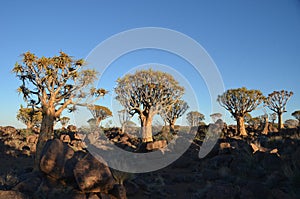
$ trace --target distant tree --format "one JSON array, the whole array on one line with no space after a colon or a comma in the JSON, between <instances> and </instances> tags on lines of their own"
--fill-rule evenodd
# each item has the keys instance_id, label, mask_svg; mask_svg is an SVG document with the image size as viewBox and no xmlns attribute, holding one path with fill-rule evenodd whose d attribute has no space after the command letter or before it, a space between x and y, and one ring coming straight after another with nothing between
<instances>
[{"instance_id":1,"label":"distant tree","mask_svg":"<svg viewBox=\"0 0 300 199\"><path fill-rule=\"evenodd\" d=\"M125 109L118 111L119 121L121 125L122 133L126 132L125 131L126 125L128 121L129 121L131 117L129 113L128 113L126 109Z\"/></svg>"},{"instance_id":2,"label":"distant tree","mask_svg":"<svg viewBox=\"0 0 300 199\"><path fill-rule=\"evenodd\" d=\"M187 120L189 125L192 126L198 126L202 120L203 121L205 118L205 116L201 113L197 111L192 111L188 113L187 114Z\"/></svg>"},{"instance_id":3,"label":"distant tree","mask_svg":"<svg viewBox=\"0 0 300 199\"><path fill-rule=\"evenodd\" d=\"M170 131L173 132L174 132L174 130L175 124L178 118L179 118L186 112L189 107L187 103L183 100L179 100L175 102L169 109L165 109L160 112L160 117L161 115L162 119L168 123L170 127Z\"/></svg>"},{"instance_id":4,"label":"distant tree","mask_svg":"<svg viewBox=\"0 0 300 199\"><path fill-rule=\"evenodd\" d=\"M105 107L106 106L94 105L90 105L92 106L88 106L88 108L92 114L94 118L96 123L95 122L96 127L99 127L100 123L101 123L101 121L107 118L112 116L112 113L109 108Z\"/></svg>"},{"instance_id":5,"label":"distant tree","mask_svg":"<svg viewBox=\"0 0 300 199\"><path fill-rule=\"evenodd\" d=\"M22 122L26 125L28 130L30 130L34 127L40 125L40 124L42 120L42 112L37 110L33 108L25 108L21 105L17 115L17 119Z\"/></svg>"},{"instance_id":6,"label":"distant tree","mask_svg":"<svg viewBox=\"0 0 300 199\"><path fill-rule=\"evenodd\" d=\"M214 113L209 116L212 118L212 119L215 124L217 120L218 121L220 118L221 120L222 114L220 113Z\"/></svg>"},{"instance_id":7,"label":"distant tree","mask_svg":"<svg viewBox=\"0 0 300 199\"><path fill-rule=\"evenodd\" d=\"M296 110L298 111L295 111L291 114L294 118L295 116L295 120L296 118L299 122L300 124L300 110Z\"/></svg>"},{"instance_id":8,"label":"distant tree","mask_svg":"<svg viewBox=\"0 0 300 199\"><path fill-rule=\"evenodd\" d=\"M299 121L294 119L289 119L284 122L284 127L287 128L297 128L298 124L299 126Z\"/></svg>"},{"instance_id":9,"label":"distant tree","mask_svg":"<svg viewBox=\"0 0 300 199\"><path fill-rule=\"evenodd\" d=\"M107 92L103 89L96 89L91 87L91 85L96 79L97 74L95 70L83 69L84 62L82 59L76 60L71 57L64 52L60 52L60 55L48 58L44 57L39 58L29 51L23 54L22 64L16 63L12 71L21 81L21 86L19 87L18 92L23 95L24 100L38 111L42 111L43 118L41 124L40 134L36 148L35 163L34 169L39 171L39 162L42 150L46 142L54 133L54 122L60 117L63 110L68 109L71 111L75 109L74 106L84 100L92 99L90 97L98 97L102 96Z\"/></svg>"},{"instance_id":10,"label":"distant tree","mask_svg":"<svg viewBox=\"0 0 300 199\"><path fill-rule=\"evenodd\" d=\"M283 128L282 118L282 114L286 112L286 106L287 102L291 97L293 94L293 92L285 91L286 90L282 90L280 91L275 91L268 95L268 96L265 100L265 105L271 110L277 114L278 118L278 129L281 130L279 129Z\"/></svg>"},{"instance_id":11,"label":"distant tree","mask_svg":"<svg viewBox=\"0 0 300 199\"><path fill-rule=\"evenodd\" d=\"M261 123L261 119L259 117L255 117L248 120L250 121L247 122L251 128L255 129L259 129L257 128L259 127Z\"/></svg>"},{"instance_id":12,"label":"distant tree","mask_svg":"<svg viewBox=\"0 0 300 199\"><path fill-rule=\"evenodd\" d=\"M90 118L87 122L92 130L93 130L97 127L96 123L96 119L94 118Z\"/></svg>"},{"instance_id":13,"label":"distant tree","mask_svg":"<svg viewBox=\"0 0 300 199\"><path fill-rule=\"evenodd\" d=\"M277 114L275 113L271 113L273 114L269 114L269 118L272 123L273 125L274 123L277 118Z\"/></svg>"},{"instance_id":14,"label":"distant tree","mask_svg":"<svg viewBox=\"0 0 300 199\"><path fill-rule=\"evenodd\" d=\"M260 90L248 90L244 87L240 88L227 90L226 92L221 95L219 95L217 100L222 107L223 107L230 112L237 122L237 129L239 134L244 136L248 135L245 129L244 118L246 113L250 113L252 111L259 105L263 102L264 97Z\"/></svg>"},{"instance_id":15,"label":"distant tree","mask_svg":"<svg viewBox=\"0 0 300 199\"><path fill-rule=\"evenodd\" d=\"M252 119L252 117L250 113L245 113L244 118L244 122L249 124L249 123Z\"/></svg>"},{"instance_id":16,"label":"distant tree","mask_svg":"<svg viewBox=\"0 0 300 199\"><path fill-rule=\"evenodd\" d=\"M180 86L178 82L169 74L161 71L155 71L151 69L147 70L143 70L137 71L133 74L129 74L117 80L117 86L115 89L117 96L116 98L131 116L138 114L141 123L142 133L142 142L149 142L153 141L152 134L152 127L153 117L158 114L164 109L168 109L178 100L183 96L184 92L184 88Z\"/></svg>"},{"instance_id":17,"label":"distant tree","mask_svg":"<svg viewBox=\"0 0 300 199\"><path fill-rule=\"evenodd\" d=\"M63 117L59 119L60 122L62 126L62 128L66 128L67 124L69 123L70 119L69 117Z\"/></svg>"}]
</instances>

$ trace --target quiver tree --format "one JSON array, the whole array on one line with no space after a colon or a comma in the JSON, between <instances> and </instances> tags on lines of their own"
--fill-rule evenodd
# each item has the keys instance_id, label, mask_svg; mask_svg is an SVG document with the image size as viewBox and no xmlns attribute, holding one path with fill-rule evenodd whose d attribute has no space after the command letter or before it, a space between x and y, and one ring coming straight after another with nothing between
<instances>
[{"instance_id":1,"label":"quiver tree","mask_svg":"<svg viewBox=\"0 0 300 199\"><path fill-rule=\"evenodd\" d=\"M42 119L42 112L37 110L34 108L25 108L21 105L17 115L17 119L23 123L27 126L27 130L31 130L33 127L37 127L41 123Z\"/></svg>"},{"instance_id":2,"label":"quiver tree","mask_svg":"<svg viewBox=\"0 0 300 199\"><path fill-rule=\"evenodd\" d=\"M220 113L214 113L209 116L212 118L212 119L215 124L217 120L218 121L220 118L221 120L222 114Z\"/></svg>"},{"instance_id":3,"label":"quiver tree","mask_svg":"<svg viewBox=\"0 0 300 199\"><path fill-rule=\"evenodd\" d=\"M88 106L88 108L92 114L95 120L95 123L96 127L100 127L99 126L102 120L106 119L107 118L112 116L112 113L109 108L105 107L106 106L94 105L90 105L92 106Z\"/></svg>"},{"instance_id":4,"label":"quiver tree","mask_svg":"<svg viewBox=\"0 0 300 199\"><path fill-rule=\"evenodd\" d=\"M125 110L127 109L125 109L118 111L118 113L119 121L121 125L122 133L126 132L125 131L126 125L127 123L130 119L130 114Z\"/></svg>"},{"instance_id":5,"label":"quiver tree","mask_svg":"<svg viewBox=\"0 0 300 199\"><path fill-rule=\"evenodd\" d=\"M83 69L84 63L83 59L76 60L63 52L62 52L57 56L46 58L48 57L43 57L39 58L29 51L23 54L22 64L16 63L12 71L21 81L21 85L18 90L19 93L23 95L24 100L38 110L42 112L43 119L42 120L39 139L37 144L35 160L35 170L39 169L39 162L42 149L47 140L54 134L54 122L60 117L63 110L68 109L71 111L75 109L75 105L79 103L83 105L90 102L91 97L98 97L102 96L107 92L103 89L96 89L91 87L91 85L97 78L97 73L95 70Z\"/></svg>"},{"instance_id":6,"label":"quiver tree","mask_svg":"<svg viewBox=\"0 0 300 199\"><path fill-rule=\"evenodd\" d=\"M160 113L160 117L161 115L162 119L168 123L170 127L170 131L173 132L174 132L175 124L178 118L179 118L186 112L189 107L187 103L188 102L186 102L182 100L178 100L168 109L163 109Z\"/></svg>"},{"instance_id":7,"label":"quiver tree","mask_svg":"<svg viewBox=\"0 0 300 199\"><path fill-rule=\"evenodd\" d=\"M245 129L244 118L247 112L248 113L249 113L254 110L257 106L263 102L264 97L260 90L248 90L244 87L240 88L234 89L230 89L223 93L223 94L218 96L217 100L221 106L230 112L237 122L237 128L238 134L243 136L247 136L246 130Z\"/></svg>"},{"instance_id":8,"label":"quiver tree","mask_svg":"<svg viewBox=\"0 0 300 199\"><path fill-rule=\"evenodd\" d=\"M294 118L295 116L295 120L296 118L299 122L300 125L300 110L296 110L298 111L295 111L291 114Z\"/></svg>"},{"instance_id":9,"label":"quiver tree","mask_svg":"<svg viewBox=\"0 0 300 199\"><path fill-rule=\"evenodd\" d=\"M205 118L205 116L199 112L197 111L192 111L188 113L187 114L187 118L186 118L188 122L189 125L192 126L198 126L202 120L203 121Z\"/></svg>"},{"instance_id":10,"label":"quiver tree","mask_svg":"<svg viewBox=\"0 0 300 199\"><path fill-rule=\"evenodd\" d=\"M273 113L269 114L269 119L272 123L273 125L274 123L277 118L277 114L276 113Z\"/></svg>"},{"instance_id":11,"label":"quiver tree","mask_svg":"<svg viewBox=\"0 0 300 199\"><path fill-rule=\"evenodd\" d=\"M282 114L286 112L286 106L287 102L291 97L293 94L293 92L285 91L286 90L282 90L280 91L275 91L268 95L268 96L265 100L265 105L271 110L277 114L278 120L278 130L281 130L282 127L283 129Z\"/></svg>"},{"instance_id":12,"label":"quiver tree","mask_svg":"<svg viewBox=\"0 0 300 199\"><path fill-rule=\"evenodd\" d=\"M87 122L89 125L91 129L91 130L95 130L96 128L96 119L94 118L90 118Z\"/></svg>"},{"instance_id":13,"label":"quiver tree","mask_svg":"<svg viewBox=\"0 0 300 199\"><path fill-rule=\"evenodd\" d=\"M117 85L115 89L116 94L117 94L116 98L131 116L138 114L141 122L142 134L142 142L149 142L153 141L152 136L152 125L153 117L158 114L164 109L168 109L178 100L183 96L184 92L184 88L179 85L179 84L170 74L159 71L154 71L151 69L145 70L136 71L135 74L128 74L122 78L117 80Z\"/></svg>"},{"instance_id":14,"label":"quiver tree","mask_svg":"<svg viewBox=\"0 0 300 199\"><path fill-rule=\"evenodd\" d=\"M70 120L70 118L68 117L63 117L59 119L59 120L61 124L63 129L65 129Z\"/></svg>"}]
</instances>

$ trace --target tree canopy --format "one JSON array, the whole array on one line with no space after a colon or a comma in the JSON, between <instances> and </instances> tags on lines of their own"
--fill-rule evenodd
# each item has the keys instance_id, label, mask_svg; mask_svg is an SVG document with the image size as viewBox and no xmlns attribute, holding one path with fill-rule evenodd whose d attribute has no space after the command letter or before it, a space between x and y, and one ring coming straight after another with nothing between
<instances>
[{"instance_id":1,"label":"tree canopy","mask_svg":"<svg viewBox=\"0 0 300 199\"><path fill-rule=\"evenodd\" d=\"M286 106L287 102L291 97L293 94L293 92L289 91L282 90L280 91L275 91L268 95L268 96L265 100L265 102L264 102L267 107L278 115L278 126L279 130L283 127L282 116L282 114L286 112Z\"/></svg>"},{"instance_id":2,"label":"tree canopy","mask_svg":"<svg viewBox=\"0 0 300 199\"><path fill-rule=\"evenodd\" d=\"M203 121L205 118L205 116L201 113L197 111L192 111L188 113L187 114L187 118L186 118L188 122L189 125L192 126L198 126L202 120Z\"/></svg>"},{"instance_id":3,"label":"tree canopy","mask_svg":"<svg viewBox=\"0 0 300 199\"><path fill-rule=\"evenodd\" d=\"M174 126L176 122L176 120L182 116L187 110L189 108L188 103L183 100L179 100L175 102L169 109L165 109L160 112L160 115L163 119L165 121L170 125L170 130L174 131Z\"/></svg>"},{"instance_id":4,"label":"tree canopy","mask_svg":"<svg viewBox=\"0 0 300 199\"><path fill-rule=\"evenodd\" d=\"M22 122L27 126L27 129L31 129L36 126L39 126L42 120L42 112L40 111L38 111L34 108L25 108L21 105L17 115L17 119Z\"/></svg>"},{"instance_id":5,"label":"tree canopy","mask_svg":"<svg viewBox=\"0 0 300 199\"><path fill-rule=\"evenodd\" d=\"M116 98L131 116L138 114L141 122L143 142L147 142L152 141L152 122L154 115L158 114L164 109L169 109L175 102L181 98L184 93L184 88L180 86L178 82L170 74L159 71L155 71L150 69L148 70L141 70L137 71L133 74L128 74L121 78L117 79L117 85L115 89L116 94L117 94Z\"/></svg>"},{"instance_id":6,"label":"tree canopy","mask_svg":"<svg viewBox=\"0 0 300 199\"><path fill-rule=\"evenodd\" d=\"M264 97L261 91L257 90L248 90L247 88L243 87L242 88L232 89L230 89L225 92L221 95L218 96L217 100L222 107L229 111L236 120L237 122L238 129L238 133L241 135L247 135L244 124L244 117L246 113L250 113L252 111L259 105L263 102L264 98Z\"/></svg>"},{"instance_id":7,"label":"tree canopy","mask_svg":"<svg viewBox=\"0 0 300 199\"><path fill-rule=\"evenodd\" d=\"M18 91L23 97L26 102L31 106L42 112L43 118L41 125L41 131L37 145L36 156L36 162L35 169L37 169L41 151L47 140L50 139L54 132L53 129L54 121L59 118L64 109L68 109L71 111L75 109L74 106L80 103L85 104L93 97L98 97L102 96L107 92L103 89L96 89L91 86L97 78L97 72L92 69L83 69L84 64L85 64L83 59L75 59L63 52L60 52L58 56L48 57L38 57L34 54L30 52L27 52L22 55L22 63L16 63L12 71L13 71L20 80L21 84Z\"/></svg>"},{"instance_id":8,"label":"tree canopy","mask_svg":"<svg viewBox=\"0 0 300 199\"><path fill-rule=\"evenodd\" d=\"M107 118L112 116L112 113L110 109L104 106L96 105L91 105L93 106L88 106L88 108L92 114L94 118L96 123L95 123L97 127L99 126L101 121Z\"/></svg>"},{"instance_id":9,"label":"tree canopy","mask_svg":"<svg viewBox=\"0 0 300 199\"><path fill-rule=\"evenodd\" d=\"M295 116L295 120L296 118L300 123L300 110L297 110L295 111L291 114L294 118Z\"/></svg>"}]
</instances>

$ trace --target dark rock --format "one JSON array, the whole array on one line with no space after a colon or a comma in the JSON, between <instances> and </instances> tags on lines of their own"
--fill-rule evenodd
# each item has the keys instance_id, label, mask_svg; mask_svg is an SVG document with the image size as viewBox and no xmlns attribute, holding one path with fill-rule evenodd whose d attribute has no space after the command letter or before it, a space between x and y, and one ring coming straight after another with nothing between
<instances>
[{"instance_id":1,"label":"dark rock","mask_svg":"<svg viewBox=\"0 0 300 199\"><path fill-rule=\"evenodd\" d=\"M74 174L77 184L81 191L86 192L107 192L113 187L114 181L111 173L109 168L106 163L102 158L98 157L100 159L99 160L94 157L90 154L87 154L83 159L79 160L74 169Z\"/></svg>"},{"instance_id":2,"label":"dark rock","mask_svg":"<svg viewBox=\"0 0 300 199\"><path fill-rule=\"evenodd\" d=\"M128 198L126 196L126 190L124 186L119 184L116 184L112 187L114 188L110 190L109 193L111 195L117 198L118 199L124 199Z\"/></svg>"},{"instance_id":3,"label":"dark rock","mask_svg":"<svg viewBox=\"0 0 300 199\"><path fill-rule=\"evenodd\" d=\"M280 158L276 155L278 154L273 154L265 153L263 159L261 161L262 166L266 169L270 171L276 171L280 170L282 166L282 162Z\"/></svg>"},{"instance_id":4,"label":"dark rock","mask_svg":"<svg viewBox=\"0 0 300 199\"><path fill-rule=\"evenodd\" d=\"M77 127L73 125L68 125L67 129L68 131L73 133L77 132Z\"/></svg>"},{"instance_id":5,"label":"dark rock","mask_svg":"<svg viewBox=\"0 0 300 199\"><path fill-rule=\"evenodd\" d=\"M132 196L136 194L136 192L137 194L139 190L139 186L135 183L130 181L125 181L124 185L126 189L126 195L128 196Z\"/></svg>"},{"instance_id":6,"label":"dark rock","mask_svg":"<svg viewBox=\"0 0 300 199\"><path fill-rule=\"evenodd\" d=\"M42 172L55 179L59 179L62 178L64 171L64 167L67 160L71 159L74 154L74 152L69 146L58 139L54 139L47 142L42 152L42 154L40 162L40 168Z\"/></svg>"},{"instance_id":7,"label":"dark rock","mask_svg":"<svg viewBox=\"0 0 300 199\"><path fill-rule=\"evenodd\" d=\"M33 173L26 174L20 177L20 179L24 179L14 187L13 190L22 192L23 193L29 193L27 194L31 195L37 190L40 185L42 181L42 177L40 173L35 172L31 172Z\"/></svg>"},{"instance_id":8,"label":"dark rock","mask_svg":"<svg viewBox=\"0 0 300 199\"><path fill-rule=\"evenodd\" d=\"M224 198L225 199L232 198L236 198L236 196L238 193L238 188L231 184L218 184L210 187L207 192L205 198L210 199L220 199Z\"/></svg>"},{"instance_id":9,"label":"dark rock","mask_svg":"<svg viewBox=\"0 0 300 199\"><path fill-rule=\"evenodd\" d=\"M263 199L268 198L272 198L271 196L272 194L270 190L268 189L266 185L260 182L256 181L248 181L247 185L244 187L245 189L250 191L252 194L253 192L254 198Z\"/></svg>"},{"instance_id":10,"label":"dark rock","mask_svg":"<svg viewBox=\"0 0 300 199\"><path fill-rule=\"evenodd\" d=\"M211 181L215 180L219 178L219 174L217 170L216 170L205 168L205 170L204 168L202 172L203 174L203 178L206 180Z\"/></svg>"}]
</instances>

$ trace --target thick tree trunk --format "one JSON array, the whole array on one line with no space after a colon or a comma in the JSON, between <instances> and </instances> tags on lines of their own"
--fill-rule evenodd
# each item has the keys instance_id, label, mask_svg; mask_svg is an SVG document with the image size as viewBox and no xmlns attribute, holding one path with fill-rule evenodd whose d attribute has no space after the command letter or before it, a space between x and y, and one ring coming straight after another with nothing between
<instances>
[{"instance_id":1,"label":"thick tree trunk","mask_svg":"<svg viewBox=\"0 0 300 199\"><path fill-rule=\"evenodd\" d=\"M175 127L176 119L174 119L174 120L170 122L170 132L175 133Z\"/></svg>"},{"instance_id":2,"label":"thick tree trunk","mask_svg":"<svg viewBox=\"0 0 300 199\"><path fill-rule=\"evenodd\" d=\"M278 112L280 113L276 113L278 114L278 128L279 132L283 127L282 118L282 113Z\"/></svg>"},{"instance_id":3,"label":"thick tree trunk","mask_svg":"<svg viewBox=\"0 0 300 199\"><path fill-rule=\"evenodd\" d=\"M146 143L147 142L151 142L153 141L152 134L152 117L146 117L144 116L140 118L141 120L142 136L142 142Z\"/></svg>"},{"instance_id":4,"label":"thick tree trunk","mask_svg":"<svg viewBox=\"0 0 300 199\"><path fill-rule=\"evenodd\" d=\"M39 164L41 156L42 150L45 144L48 140L52 138L52 136L54 133L54 126L55 116L51 114L50 115L44 114L43 117L41 125L40 133L37 144L36 149L35 159L34 166L34 170L39 170Z\"/></svg>"},{"instance_id":5,"label":"thick tree trunk","mask_svg":"<svg viewBox=\"0 0 300 199\"><path fill-rule=\"evenodd\" d=\"M96 119L96 127L98 128L99 127L102 120L100 119Z\"/></svg>"},{"instance_id":6,"label":"thick tree trunk","mask_svg":"<svg viewBox=\"0 0 300 199\"><path fill-rule=\"evenodd\" d=\"M265 123L264 128L262 132L262 134L267 135L269 131L268 132L269 121L267 116L265 119Z\"/></svg>"},{"instance_id":7,"label":"thick tree trunk","mask_svg":"<svg viewBox=\"0 0 300 199\"><path fill-rule=\"evenodd\" d=\"M237 117L236 116L237 126L237 130L239 135L242 136L247 136L247 133L245 127L244 121L244 117L239 117L241 116Z\"/></svg>"}]
</instances>

